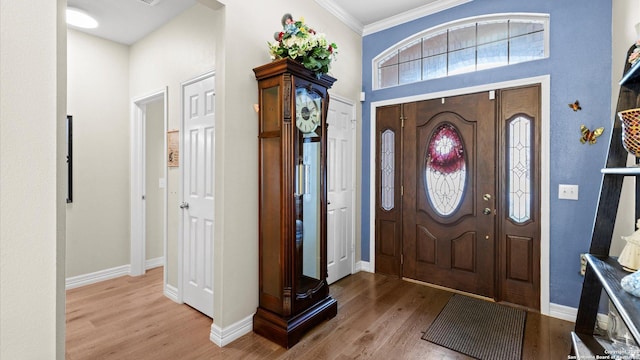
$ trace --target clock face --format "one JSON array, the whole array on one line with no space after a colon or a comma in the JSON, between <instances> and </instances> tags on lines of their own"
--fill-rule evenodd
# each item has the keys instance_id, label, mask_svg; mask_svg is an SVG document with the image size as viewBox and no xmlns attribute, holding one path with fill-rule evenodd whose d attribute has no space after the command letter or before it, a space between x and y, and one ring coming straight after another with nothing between
<instances>
[{"instance_id":1,"label":"clock face","mask_svg":"<svg viewBox=\"0 0 640 360\"><path fill-rule=\"evenodd\" d=\"M320 123L321 119L321 98L317 94L310 92L304 88L296 88L296 125L301 132L306 133L312 133Z\"/></svg>"}]
</instances>

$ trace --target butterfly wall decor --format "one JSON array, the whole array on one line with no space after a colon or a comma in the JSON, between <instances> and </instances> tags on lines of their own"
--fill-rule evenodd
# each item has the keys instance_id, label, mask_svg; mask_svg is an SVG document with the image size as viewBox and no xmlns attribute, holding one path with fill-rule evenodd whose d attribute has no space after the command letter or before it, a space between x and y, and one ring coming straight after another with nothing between
<instances>
[{"instance_id":1,"label":"butterfly wall decor","mask_svg":"<svg viewBox=\"0 0 640 360\"><path fill-rule=\"evenodd\" d=\"M584 125L581 125L580 129L581 131L581 135L580 142L583 144L587 143L591 144L595 144L597 141L596 139L603 134L604 131L604 127L600 127L593 130L591 130Z\"/></svg>"},{"instance_id":2,"label":"butterfly wall decor","mask_svg":"<svg viewBox=\"0 0 640 360\"><path fill-rule=\"evenodd\" d=\"M568 104L569 107L575 112L583 109L581 107L578 100L577 100L573 103Z\"/></svg>"}]
</instances>

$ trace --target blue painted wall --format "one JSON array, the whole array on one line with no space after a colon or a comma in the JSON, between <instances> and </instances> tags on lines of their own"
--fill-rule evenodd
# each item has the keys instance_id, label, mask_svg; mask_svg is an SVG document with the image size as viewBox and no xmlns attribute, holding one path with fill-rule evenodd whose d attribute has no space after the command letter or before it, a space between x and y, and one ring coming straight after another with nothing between
<instances>
[{"instance_id":1,"label":"blue painted wall","mask_svg":"<svg viewBox=\"0 0 640 360\"><path fill-rule=\"evenodd\" d=\"M588 250L601 178L599 171L604 164L612 122L611 113L611 53L612 41L611 28L612 0L591 0L587 6L582 0L475 0L470 3L363 37L363 88L367 101L363 103L362 261L370 260L370 204L369 193L374 180L368 178L370 171L370 130L371 122L370 103L379 101L549 74L551 81L550 194L542 194L550 198L550 302L577 308L583 278L579 274L579 254ZM550 15L550 58L529 62L390 88L372 91L372 59L386 49L409 36L447 22L474 16L509 12L530 13L545 13ZM591 128L605 126L605 134L597 144L589 146L579 143L581 123ZM578 201L558 200L558 184L578 184L580 197ZM580 99L583 110L575 113L566 105ZM622 71L623 64L613 64L618 68Z\"/></svg>"}]
</instances>

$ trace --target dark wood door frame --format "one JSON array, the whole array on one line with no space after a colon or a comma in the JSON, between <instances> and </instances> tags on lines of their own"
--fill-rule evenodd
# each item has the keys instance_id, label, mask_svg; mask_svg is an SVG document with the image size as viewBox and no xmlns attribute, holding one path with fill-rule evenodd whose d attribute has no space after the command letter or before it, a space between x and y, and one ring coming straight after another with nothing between
<instances>
[{"instance_id":1,"label":"dark wood door frame","mask_svg":"<svg viewBox=\"0 0 640 360\"><path fill-rule=\"evenodd\" d=\"M372 122L371 122L369 138L371 142L370 155L370 177L371 181L369 197L370 201L369 225L370 231L370 262L362 262L362 269L374 272L376 262L375 253L375 239L376 231L375 227L376 191L375 187L376 155L375 133L376 129L376 108L390 105L466 94L494 89L521 87L529 85L540 85L540 145L536 152L540 158L538 162L539 169L540 211L540 242L539 265L539 310L544 314L569 319L572 315L565 310L550 304L549 295L549 263L550 259L549 252L549 228L550 180L549 176L550 162L549 148L550 126L550 76L545 75L535 77L498 83L481 85L476 87L410 97L375 102L370 104Z\"/></svg>"}]
</instances>

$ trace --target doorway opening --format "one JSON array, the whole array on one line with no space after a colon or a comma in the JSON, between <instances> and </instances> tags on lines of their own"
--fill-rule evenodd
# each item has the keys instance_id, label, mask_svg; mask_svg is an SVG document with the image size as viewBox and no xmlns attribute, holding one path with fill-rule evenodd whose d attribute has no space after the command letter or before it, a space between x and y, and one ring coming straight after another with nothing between
<instances>
[{"instance_id":1,"label":"doorway opening","mask_svg":"<svg viewBox=\"0 0 640 360\"><path fill-rule=\"evenodd\" d=\"M164 283L166 289L167 279L166 254L167 248L167 170L165 154L167 153L167 141L166 137L168 120L167 113L167 89L165 88L132 101L131 130L131 179L130 186L131 230L130 239L131 245L130 254L131 268L130 272L132 276L142 275L148 269L160 266L164 267Z\"/></svg>"}]
</instances>

